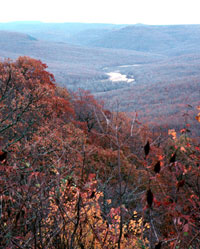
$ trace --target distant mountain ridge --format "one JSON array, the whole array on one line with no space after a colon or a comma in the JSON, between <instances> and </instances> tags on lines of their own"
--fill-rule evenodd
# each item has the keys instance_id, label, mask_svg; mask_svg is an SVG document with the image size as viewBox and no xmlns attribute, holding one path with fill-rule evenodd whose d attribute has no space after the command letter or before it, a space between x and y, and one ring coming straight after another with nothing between
<instances>
[{"instance_id":1,"label":"distant mountain ridge","mask_svg":"<svg viewBox=\"0 0 200 249\"><path fill-rule=\"evenodd\" d=\"M121 49L126 49L140 51L145 52L149 52L165 54L170 54L170 50L182 50L186 49L191 46L200 48L200 25L179 25L161 26L139 25L133 25L131 26L123 27L119 29L114 30L110 30L106 33L102 34L97 38L88 40L87 43L88 46ZM83 38L83 31L82 36L79 41L79 45L81 45L81 41L85 42ZM75 36L78 37L78 35Z\"/></svg>"},{"instance_id":2,"label":"distant mountain ridge","mask_svg":"<svg viewBox=\"0 0 200 249\"><path fill-rule=\"evenodd\" d=\"M162 54L171 56L172 55L180 55L186 51L195 52L195 49L200 50L200 25L145 25L143 24L127 25L84 23L53 23L31 22L14 22L12 23L0 23L0 30L3 30L19 32L27 34L39 40L68 43L81 46L106 48L119 49L123 49Z\"/></svg>"},{"instance_id":3,"label":"distant mountain ridge","mask_svg":"<svg viewBox=\"0 0 200 249\"><path fill-rule=\"evenodd\" d=\"M32 22L10 22L8 23L0 23L0 30L3 30L19 32L28 34L38 39L43 40L59 42L69 42L70 38L74 35L84 31L91 30L109 30L116 29L127 26L125 25L106 24L96 23L54 23Z\"/></svg>"}]
</instances>

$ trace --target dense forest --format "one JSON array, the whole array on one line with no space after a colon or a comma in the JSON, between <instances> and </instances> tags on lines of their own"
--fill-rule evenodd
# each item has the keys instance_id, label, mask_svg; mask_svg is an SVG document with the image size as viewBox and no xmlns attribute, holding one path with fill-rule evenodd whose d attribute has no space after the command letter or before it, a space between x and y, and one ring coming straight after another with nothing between
<instances>
[{"instance_id":1,"label":"dense forest","mask_svg":"<svg viewBox=\"0 0 200 249\"><path fill-rule=\"evenodd\" d=\"M47 66L38 60L27 57L20 57L14 61L8 59L0 63L0 221L0 248L5 249L23 248L52 249L78 248L82 249L103 248L127 248L145 249L149 248L192 249L198 249L200 242L200 142L198 137L190 137L191 126L188 117L181 130L169 129L167 136L157 131L152 132L147 126L141 123L136 112L129 116L125 113L117 110L111 111L105 108L103 102L97 100L87 91L79 89L75 92L70 92L56 84L53 74L47 71ZM196 116L193 121L195 128L199 130L200 114L200 106L195 106Z\"/></svg>"}]
</instances>

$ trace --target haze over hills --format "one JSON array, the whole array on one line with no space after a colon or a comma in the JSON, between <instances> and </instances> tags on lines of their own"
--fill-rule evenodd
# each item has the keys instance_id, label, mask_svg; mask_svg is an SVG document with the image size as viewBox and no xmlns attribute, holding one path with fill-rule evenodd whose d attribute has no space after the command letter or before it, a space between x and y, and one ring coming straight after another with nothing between
<instances>
[{"instance_id":1,"label":"haze over hills","mask_svg":"<svg viewBox=\"0 0 200 249\"><path fill-rule=\"evenodd\" d=\"M56 78L59 83L75 90L79 87L87 88L93 91L99 90L100 91L105 90L105 86L101 84L98 86L102 79L108 78L103 69L103 68L116 66L126 64L142 64L159 61L164 56L157 55L153 55L150 53L146 53L134 51L99 48L88 48L61 42L56 42L39 40L29 35L23 33L6 31L0 31L0 56L3 58L16 58L21 55L25 55L39 59L48 64L50 71L55 74ZM88 83L86 84L86 79Z\"/></svg>"},{"instance_id":2,"label":"haze over hills","mask_svg":"<svg viewBox=\"0 0 200 249\"><path fill-rule=\"evenodd\" d=\"M59 42L68 42L74 34L75 35L88 30L93 30L102 32L121 28L127 26L125 25L104 24L100 24L80 23L54 23L32 22L11 22L9 23L0 23L0 30L12 31L25 33L33 36L38 39Z\"/></svg>"},{"instance_id":3,"label":"haze over hills","mask_svg":"<svg viewBox=\"0 0 200 249\"><path fill-rule=\"evenodd\" d=\"M150 52L173 55L172 54L171 50L176 51L174 50L188 49L192 46L199 49L200 47L199 43L200 35L200 25L179 25L161 26L139 25L131 25L115 30L111 30L104 34L99 34L99 36L94 39L88 39L88 46L94 46L110 48L126 49L146 52ZM79 42L80 45L83 38L83 31L82 36Z\"/></svg>"},{"instance_id":4,"label":"haze over hills","mask_svg":"<svg viewBox=\"0 0 200 249\"><path fill-rule=\"evenodd\" d=\"M0 24L0 58L5 58L9 57L14 59L21 55L25 55L39 59L47 64L51 72L55 74L56 79L59 84L67 86L70 89L75 90L80 87L91 90L95 95L104 99L108 107L113 108L113 101L118 99L120 103L120 110L127 111L138 110L143 118L149 122L154 118L158 124L165 123L166 117L171 117L171 121L167 120L168 124L179 125L181 121L177 121L179 116L183 114L186 105L197 105L199 100L200 78L200 25L151 26L147 25L130 25L96 24L65 23L61 24L33 22L18 22L10 23ZM133 79L131 83L126 82L120 79L114 82L107 75L112 72L124 75L129 79ZM173 116L178 113L176 121Z\"/></svg>"},{"instance_id":5,"label":"haze over hills","mask_svg":"<svg viewBox=\"0 0 200 249\"><path fill-rule=\"evenodd\" d=\"M69 43L83 46L125 49L147 52L151 52L172 55L176 55L181 52L190 50L194 52L194 49L200 49L199 41L200 37L200 25L145 25L141 24L131 25L102 24L84 23L53 23L31 22L13 22L9 23L0 23L0 30L4 30L24 33L32 36L39 40L43 40Z\"/></svg>"}]
</instances>

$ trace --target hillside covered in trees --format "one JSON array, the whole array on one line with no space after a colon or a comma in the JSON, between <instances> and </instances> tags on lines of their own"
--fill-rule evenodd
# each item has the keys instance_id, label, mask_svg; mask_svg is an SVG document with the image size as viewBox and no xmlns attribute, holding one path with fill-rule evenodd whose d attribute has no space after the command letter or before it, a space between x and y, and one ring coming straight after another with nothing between
<instances>
[{"instance_id":1,"label":"hillside covered in trees","mask_svg":"<svg viewBox=\"0 0 200 249\"><path fill-rule=\"evenodd\" d=\"M187 121L186 115L190 117L190 123L195 128L195 121L196 107L199 103L200 67L200 48L199 44L200 34L200 25L124 25L80 23L53 23L31 22L13 22L9 23L0 23L0 59L7 58L16 59L20 56L28 56L42 61L48 65L49 72L53 73L57 83L71 91L76 91L80 88L88 90L98 99L103 100L107 109L131 113L136 110L143 123L148 123L152 128L164 130L175 129L180 130ZM126 76L128 82L120 78L114 81L109 77L110 73ZM197 128L193 136L200 135Z\"/></svg>"},{"instance_id":2,"label":"hillside covered in trees","mask_svg":"<svg viewBox=\"0 0 200 249\"><path fill-rule=\"evenodd\" d=\"M80 89L75 92L70 92L65 88L56 85L53 74L47 71L47 66L38 60L27 57L20 57L14 61L8 59L0 63L0 244L0 248L4 249L25 248L57 249L72 248L127 248L145 249L149 248L192 249L199 249L200 239L200 142L199 137L191 138L189 132L192 128L188 120L180 130L169 129L167 137L157 132L153 132L145 125L140 122L136 112L128 117L125 112L107 110L103 102L97 101L89 92ZM200 107L196 107L195 125L199 130L200 114Z\"/></svg>"}]
</instances>

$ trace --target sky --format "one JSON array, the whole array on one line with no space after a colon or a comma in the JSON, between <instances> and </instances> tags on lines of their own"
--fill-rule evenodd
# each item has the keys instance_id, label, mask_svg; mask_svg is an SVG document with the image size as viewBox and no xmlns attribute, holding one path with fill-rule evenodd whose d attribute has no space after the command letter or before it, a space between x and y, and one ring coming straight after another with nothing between
<instances>
[{"instance_id":1,"label":"sky","mask_svg":"<svg viewBox=\"0 0 200 249\"><path fill-rule=\"evenodd\" d=\"M138 23L163 25L164 24L200 24L200 0L0 0L0 22L23 21L61 22L107 23L124 24L134 24Z\"/></svg>"}]
</instances>

